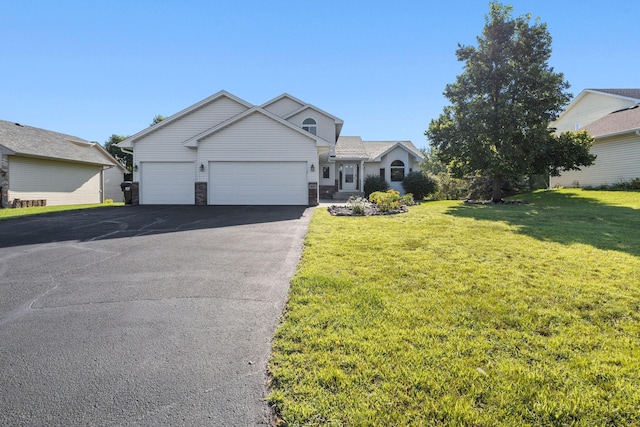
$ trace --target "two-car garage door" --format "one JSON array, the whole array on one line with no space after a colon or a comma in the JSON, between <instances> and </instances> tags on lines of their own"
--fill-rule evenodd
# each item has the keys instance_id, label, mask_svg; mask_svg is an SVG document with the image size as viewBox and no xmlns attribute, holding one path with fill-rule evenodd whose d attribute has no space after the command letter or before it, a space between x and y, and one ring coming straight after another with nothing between
<instances>
[{"instance_id":1,"label":"two-car garage door","mask_svg":"<svg viewBox=\"0 0 640 427\"><path fill-rule=\"evenodd\" d=\"M212 205L308 205L307 170L307 161L249 162L221 161L209 163L208 203Z\"/></svg>"},{"instance_id":2,"label":"two-car garage door","mask_svg":"<svg viewBox=\"0 0 640 427\"><path fill-rule=\"evenodd\" d=\"M246 162L224 161L208 163L208 204L214 205L308 205L307 161ZM195 204L195 192L196 170L194 162L141 162L140 203L145 205L154 204L176 204L191 205Z\"/></svg>"}]
</instances>

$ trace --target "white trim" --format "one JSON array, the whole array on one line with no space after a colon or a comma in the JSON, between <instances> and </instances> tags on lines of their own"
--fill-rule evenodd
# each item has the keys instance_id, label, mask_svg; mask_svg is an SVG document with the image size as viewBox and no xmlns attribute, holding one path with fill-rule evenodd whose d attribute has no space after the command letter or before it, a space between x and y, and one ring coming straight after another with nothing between
<instances>
[{"instance_id":1,"label":"white trim","mask_svg":"<svg viewBox=\"0 0 640 427\"><path fill-rule=\"evenodd\" d=\"M584 89L579 95L572 100L570 102L567 106L558 116L551 125L550 127L554 127L553 125L557 122L564 116L583 98L589 93L602 95L625 100L634 101L637 103L640 102L640 98L629 97L610 93L594 89Z\"/></svg>"},{"instance_id":2,"label":"white trim","mask_svg":"<svg viewBox=\"0 0 640 427\"><path fill-rule=\"evenodd\" d=\"M261 114L315 141L316 146L330 146L331 144L327 141L302 129L302 128L295 125L260 107L255 106L209 129L183 142L183 145L187 147L197 147L199 141L210 136L215 133L252 114L257 113Z\"/></svg>"},{"instance_id":3,"label":"white trim","mask_svg":"<svg viewBox=\"0 0 640 427\"><path fill-rule=\"evenodd\" d=\"M221 90L215 94L196 103L186 108L143 130L131 136L116 145L122 148L133 148L133 143L138 139L160 129L202 107L209 104L222 97L226 97L250 109L253 105L223 90Z\"/></svg>"}]
</instances>

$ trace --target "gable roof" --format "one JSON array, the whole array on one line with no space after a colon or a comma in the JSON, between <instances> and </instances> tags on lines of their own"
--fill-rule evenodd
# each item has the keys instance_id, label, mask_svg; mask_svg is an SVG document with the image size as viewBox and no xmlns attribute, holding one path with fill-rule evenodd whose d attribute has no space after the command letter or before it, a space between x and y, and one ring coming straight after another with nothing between
<instances>
[{"instance_id":1,"label":"gable roof","mask_svg":"<svg viewBox=\"0 0 640 427\"><path fill-rule=\"evenodd\" d=\"M579 103L581 99L591 93L596 93L623 99L629 100L635 102L640 102L640 89L585 89L577 95L560 114L556 120L556 122L560 120L560 118L567 114L573 107Z\"/></svg>"},{"instance_id":2,"label":"gable roof","mask_svg":"<svg viewBox=\"0 0 640 427\"><path fill-rule=\"evenodd\" d=\"M3 152L8 154L50 159L107 166L122 166L97 143L87 141L81 138L43 129L0 120L0 146Z\"/></svg>"},{"instance_id":3,"label":"gable roof","mask_svg":"<svg viewBox=\"0 0 640 427\"><path fill-rule=\"evenodd\" d=\"M604 117L593 122L582 128L595 137L611 136L621 134L640 131L640 105L636 105L632 107L611 113Z\"/></svg>"},{"instance_id":4,"label":"gable roof","mask_svg":"<svg viewBox=\"0 0 640 427\"><path fill-rule=\"evenodd\" d=\"M411 141L364 141L358 136L341 136L336 143L335 154L335 158L339 160L358 160L379 161L380 158L397 147L399 147L403 149L420 160L424 159L423 155L414 145Z\"/></svg>"},{"instance_id":5,"label":"gable roof","mask_svg":"<svg viewBox=\"0 0 640 427\"><path fill-rule=\"evenodd\" d=\"M330 146L331 144L325 140L298 127L261 107L255 106L199 134L194 136L183 142L183 145L189 147L197 147L199 141L235 123L252 114L261 114L310 139L314 141L317 146Z\"/></svg>"},{"instance_id":6,"label":"gable roof","mask_svg":"<svg viewBox=\"0 0 640 427\"><path fill-rule=\"evenodd\" d=\"M132 148L134 141L154 132L191 113L223 97L226 97L244 106L248 109L254 106L253 105L223 90L218 92L184 109L145 129L129 137L117 144L120 148Z\"/></svg>"},{"instance_id":7,"label":"gable roof","mask_svg":"<svg viewBox=\"0 0 640 427\"><path fill-rule=\"evenodd\" d=\"M340 135L344 122L343 120L313 105L305 102L287 93L283 93L283 94L261 105L261 108L265 109L270 105L284 98L287 98L300 105L301 107L287 114L283 118L286 120L295 115L299 113L308 109L311 109L317 112L326 116L335 121L336 127L336 139Z\"/></svg>"},{"instance_id":8,"label":"gable roof","mask_svg":"<svg viewBox=\"0 0 640 427\"><path fill-rule=\"evenodd\" d=\"M336 159L368 159L368 155L361 137L357 136L341 136L336 143L335 150L335 155Z\"/></svg>"}]
</instances>

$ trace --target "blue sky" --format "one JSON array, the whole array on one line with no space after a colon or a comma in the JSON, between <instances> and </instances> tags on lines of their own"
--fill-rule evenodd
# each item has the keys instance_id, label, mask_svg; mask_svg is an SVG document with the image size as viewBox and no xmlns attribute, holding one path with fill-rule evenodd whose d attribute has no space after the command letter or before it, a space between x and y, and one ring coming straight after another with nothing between
<instances>
[{"instance_id":1,"label":"blue sky","mask_svg":"<svg viewBox=\"0 0 640 427\"><path fill-rule=\"evenodd\" d=\"M342 135L360 135L366 140L412 140L419 148L428 146L423 132L448 102L441 94L446 84L454 81L463 68L454 55L458 44L474 45L484 26L489 1L460 1L434 2L426 0L362 1L183 1L68 1L0 0L0 47L3 54L0 69L0 119L48 129L103 143L113 134L130 135L148 126L156 114L169 116L223 89L253 104L260 104L286 92L345 120ZM528 13L546 23L553 38L551 65L569 80L574 97L586 88L640 88L640 45L637 34L638 0L594 1L513 0L514 16Z\"/></svg>"}]
</instances>

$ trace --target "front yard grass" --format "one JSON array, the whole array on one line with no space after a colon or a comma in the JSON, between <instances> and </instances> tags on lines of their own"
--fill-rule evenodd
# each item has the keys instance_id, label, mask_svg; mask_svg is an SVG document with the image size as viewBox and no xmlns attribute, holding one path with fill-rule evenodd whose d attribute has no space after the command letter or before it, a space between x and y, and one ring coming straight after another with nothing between
<instances>
[{"instance_id":1,"label":"front yard grass","mask_svg":"<svg viewBox=\"0 0 640 427\"><path fill-rule=\"evenodd\" d=\"M10 208L0 209L0 220L25 216L44 214L46 213L57 212L73 210L88 209L103 207L123 206L125 204L121 202L119 203L87 204L81 205L72 205L50 206L37 207L19 208Z\"/></svg>"},{"instance_id":2,"label":"front yard grass","mask_svg":"<svg viewBox=\"0 0 640 427\"><path fill-rule=\"evenodd\" d=\"M640 193L566 190L529 193L530 205L467 205L450 201L424 203L401 215L370 217L333 217L324 209L316 209L305 244L305 250L291 289L283 321L276 333L269 368L271 376L269 402L274 406L283 426L311 425L600 426L640 426Z\"/></svg>"}]
</instances>

